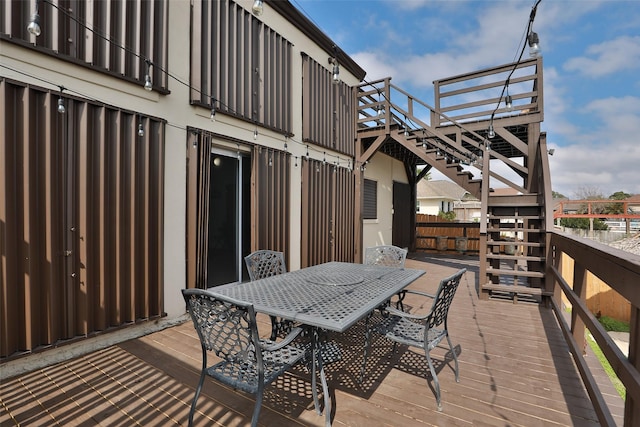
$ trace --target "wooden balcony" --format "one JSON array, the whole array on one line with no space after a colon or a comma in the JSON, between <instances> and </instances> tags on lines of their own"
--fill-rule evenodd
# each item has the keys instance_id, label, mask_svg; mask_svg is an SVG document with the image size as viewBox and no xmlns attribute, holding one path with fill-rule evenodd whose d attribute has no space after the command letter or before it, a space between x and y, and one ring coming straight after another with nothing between
<instances>
[{"instance_id":1,"label":"wooden balcony","mask_svg":"<svg viewBox=\"0 0 640 427\"><path fill-rule=\"evenodd\" d=\"M454 299L448 324L460 359L460 383L455 382L449 356L443 348L434 351L443 397L443 412L437 410L424 355L401 348L392 356L392 345L381 339L374 340L367 376L362 386L356 381L362 359L363 327L360 323L343 336L333 336L342 349L342 360L328 366L328 376L334 400L333 424L339 426L379 425L496 426L596 426L600 423L553 310L538 304L478 300L478 261L476 257L417 253L407 261L407 266L425 269L428 273L410 287L433 292L439 279L462 267L469 269ZM192 324L188 322L12 378L6 378L9 363L2 367L0 425L185 425L201 364L199 342ZM296 426L323 425L325 419L314 412L309 372L301 368L285 375L267 390L260 418L260 425ZM225 387L209 378L198 403L196 425L240 426L249 423L254 401L252 397ZM588 353L585 359L617 424L623 425L624 404L593 356ZM412 311L427 310L408 297L406 302ZM264 317L261 329L269 331L268 319ZM21 363L30 364L26 357Z\"/></svg>"}]
</instances>

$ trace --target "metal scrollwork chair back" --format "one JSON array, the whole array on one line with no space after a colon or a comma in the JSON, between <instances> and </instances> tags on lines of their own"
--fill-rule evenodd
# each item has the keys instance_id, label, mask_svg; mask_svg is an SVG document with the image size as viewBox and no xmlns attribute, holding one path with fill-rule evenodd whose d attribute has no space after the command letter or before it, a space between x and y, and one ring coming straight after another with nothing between
<instances>
[{"instance_id":1,"label":"metal scrollwork chair back","mask_svg":"<svg viewBox=\"0 0 640 427\"><path fill-rule=\"evenodd\" d=\"M438 410L442 410L440 389L437 375L429 353L446 337L448 344L455 363L455 379L459 383L459 369L457 356L449 335L447 322L448 312L461 279L467 269L462 269L449 277L442 279L435 295L413 290L407 290L407 294L411 294L434 299L429 313L422 315L411 314L391 307L387 308L387 312L380 322L374 325L367 325L364 356L361 375L361 382L364 376L367 356L370 344L370 332L374 331L394 342L394 351L398 343L413 347L421 348L424 350L427 362L434 384Z\"/></svg>"},{"instance_id":2,"label":"metal scrollwork chair back","mask_svg":"<svg viewBox=\"0 0 640 427\"><path fill-rule=\"evenodd\" d=\"M270 250L258 250L245 257L245 262L250 280L253 281L285 273L287 272L284 254L281 252ZM274 316L270 316L272 327L271 339L274 340L277 336L286 335L292 328L294 324L290 320L280 319Z\"/></svg>"},{"instance_id":3,"label":"metal scrollwork chair back","mask_svg":"<svg viewBox=\"0 0 640 427\"><path fill-rule=\"evenodd\" d=\"M380 246L368 247L365 250L365 264L370 265L378 265L402 268L404 267L407 253L407 249L406 249L391 245L384 245Z\"/></svg>"},{"instance_id":4,"label":"metal scrollwork chair back","mask_svg":"<svg viewBox=\"0 0 640 427\"><path fill-rule=\"evenodd\" d=\"M364 264L369 265L376 265L400 268L404 268L408 250L406 249L391 245L380 245L382 246L367 247L365 250ZM405 291L402 291L397 294L398 299L396 303L396 307L404 311L403 301L405 296ZM389 305L391 301L387 301L382 307L385 307Z\"/></svg>"},{"instance_id":5,"label":"metal scrollwork chair back","mask_svg":"<svg viewBox=\"0 0 640 427\"><path fill-rule=\"evenodd\" d=\"M303 331L297 327L283 340L277 343L273 341L259 338L255 313L253 305L200 289L182 289L187 308L199 337L202 348L202 368L201 373L189 414L189 426L192 426L197 401L203 385L205 377L209 376L229 386L256 395L256 402L252 418L252 426L256 426L260 411L265 387L294 365L302 360L306 350L291 342ZM207 357L209 353L215 354L221 360L209 367Z\"/></svg>"}]
</instances>

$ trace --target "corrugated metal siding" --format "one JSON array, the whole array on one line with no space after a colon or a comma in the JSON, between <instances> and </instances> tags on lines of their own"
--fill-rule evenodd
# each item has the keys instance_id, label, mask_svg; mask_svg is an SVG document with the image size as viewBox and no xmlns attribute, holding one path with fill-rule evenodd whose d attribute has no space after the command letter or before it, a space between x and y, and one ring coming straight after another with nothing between
<instances>
[{"instance_id":1,"label":"corrugated metal siding","mask_svg":"<svg viewBox=\"0 0 640 427\"><path fill-rule=\"evenodd\" d=\"M2 266L1 325L0 351L3 358L55 344L140 320L161 316L163 312L163 205L164 183L164 124L156 120L77 99L63 98L67 111L64 115L57 112L58 93L51 93L2 79L0 85L2 108L0 154L0 221ZM138 137L137 131L140 122L144 125L145 137Z\"/></svg>"},{"instance_id":2,"label":"corrugated metal siding","mask_svg":"<svg viewBox=\"0 0 640 427\"><path fill-rule=\"evenodd\" d=\"M167 63L167 26L168 2L163 0L149 1L145 0L111 1L83 0L59 1L55 2L39 1L39 8L41 35L37 37L31 35L26 29L31 16L35 10L35 1L4 1L0 3L0 36L6 40L36 49L41 52L107 72L111 75L143 83L147 70L145 58L156 64L150 68L150 73L154 87L164 90L168 89Z\"/></svg>"},{"instance_id":3,"label":"corrugated metal siding","mask_svg":"<svg viewBox=\"0 0 640 427\"><path fill-rule=\"evenodd\" d=\"M355 121L353 89L341 81L337 84L333 83L331 71L309 57L303 53L303 141L322 146L351 156L355 156Z\"/></svg>"},{"instance_id":4,"label":"corrugated metal siding","mask_svg":"<svg viewBox=\"0 0 640 427\"><path fill-rule=\"evenodd\" d=\"M210 165L212 134L190 128L187 141L187 223L187 288L205 287L208 282L208 269L207 264L208 256L210 176L211 177Z\"/></svg>"},{"instance_id":5,"label":"corrugated metal siding","mask_svg":"<svg viewBox=\"0 0 640 427\"><path fill-rule=\"evenodd\" d=\"M355 245L354 236L354 225L355 191L353 173L347 169L338 167L319 161L302 159L302 198L301 202L302 218L302 245L301 266L306 267L329 261L340 261L353 262Z\"/></svg>"},{"instance_id":6,"label":"corrugated metal siding","mask_svg":"<svg viewBox=\"0 0 640 427\"><path fill-rule=\"evenodd\" d=\"M291 90L291 43L256 18L251 13L231 0L216 1L194 1L192 9L192 28L202 29L192 32L191 55L191 103L211 108L213 103L218 110L287 134L292 133Z\"/></svg>"},{"instance_id":7,"label":"corrugated metal siding","mask_svg":"<svg viewBox=\"0 0 640 427\"><path fill-rule=\"evenodd\" d=\"M288 250L290 235L290 157L288 153L259 146L255 146L253 151L252 190L252 227L251 250L266 249L282 251L288 256Z\"/></svg>"}]
</instances>

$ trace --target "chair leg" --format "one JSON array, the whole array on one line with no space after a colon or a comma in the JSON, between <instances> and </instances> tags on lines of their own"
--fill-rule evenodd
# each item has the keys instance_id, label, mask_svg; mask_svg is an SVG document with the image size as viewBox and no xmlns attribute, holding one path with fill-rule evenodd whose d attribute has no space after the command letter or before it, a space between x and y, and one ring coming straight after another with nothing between
<instances>
[{"instance_id":1,"label":"chair leg","mask_svg":"<svg viewBox=\"0 0 640 427\"><path fill-rule=\"evenodd\" d=\"M455 364L455 378L456 382L460 382L459 379L459 366L457 357L456 353L449 336L447 332L447 340L449 344L450 349L453 355L454 360Z\"/></svg>"},{"instance_id":2,"label":"chair leg","mask_svg":"<svg viewBox=\"0 0 640 427\"><path fill-rule=\"evenodd\" d=\"M439 382L437 376L436 372L434 367L428 350L425 350L425 353L429 368L434 382L434 386L436 394L437 404L438 411L442 411L441 398Z\"/></svg>"},{"instance_id":3,"label":"chair leg","mask_svg":"<svg viewBox=\"0 0 640 427\"><path fill-rule=\"evenodd\" d=\"M277 337L278 333L278 321L276 317L274 316L270 316L271 324L271 334L270 339L271 341L275 341Z\"/></svg>"},{"instance_id":4,"label":"chair leg","mask_svg":"<svg viewBox=\"0 0 640 427\"><path fill-rule=\"evenodd\" d=\"M207 358L206 349L203 348L203 353L202 358L203 362L202 367L200 378L197 386L194 398L192 402L189 414L188 426L191 427L193 426L193 419L196 407L196 403L198 399L201 392L206 374L206 370Z\"/></svg>"},{"instance_id":5,"label":"chair leg","mask_svg":"<svg viewBox=\"0 0 640 427\"><path fill-rule=\"evenodd\" d=\"M260 384L258 388L258 391L256 395L256 401L252 418L251 426L256 427L257 425L258 420L261 408L262 400L263 400L264 384Z\"/></svg>"}]
</instances>

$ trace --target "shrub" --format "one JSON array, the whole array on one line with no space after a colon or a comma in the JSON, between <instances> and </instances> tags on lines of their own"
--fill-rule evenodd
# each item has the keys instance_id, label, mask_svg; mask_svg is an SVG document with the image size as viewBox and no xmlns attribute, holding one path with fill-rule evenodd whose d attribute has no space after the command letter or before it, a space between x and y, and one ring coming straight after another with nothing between
<instances>
[{"instance_id":1,"label":"shrub","mask_svg":"<svg viewBox=\"0 0 640 427\"><path fill-rule=\"evenodd\" d=\"M619 332L630 332L630 327L628 323L611 318L607 316L600 316L599 320L601 324L605 329L606 331Z\"/></svg>"}]
</instances>

